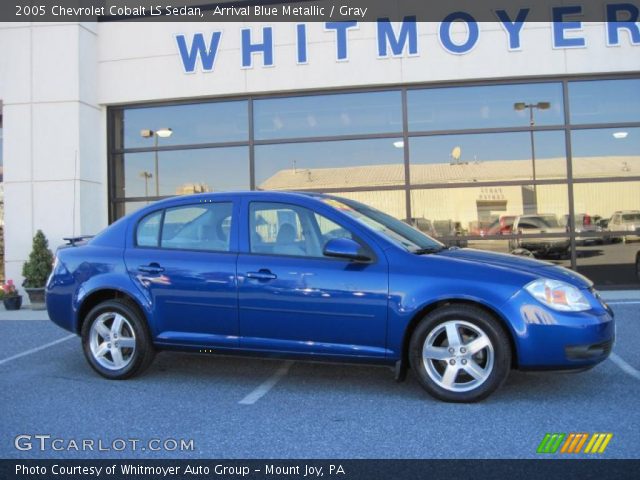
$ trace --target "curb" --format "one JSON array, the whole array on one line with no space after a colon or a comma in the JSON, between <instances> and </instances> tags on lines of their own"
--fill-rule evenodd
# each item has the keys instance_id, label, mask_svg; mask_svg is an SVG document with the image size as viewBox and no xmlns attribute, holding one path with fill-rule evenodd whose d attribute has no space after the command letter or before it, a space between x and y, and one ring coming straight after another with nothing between
<instances>
[{"instance_id":1,"label":"curb","mask_svg":"<svg viewBox=\"0 0 640 480\"><path fill-rule=\"evenodd\" d=\"M49 320L48 314L46 310L32 310L28 308L23 308L19 310L11 311L7 311L0 302L0 321L5 320Z\"/></svg>"}]
</instances>

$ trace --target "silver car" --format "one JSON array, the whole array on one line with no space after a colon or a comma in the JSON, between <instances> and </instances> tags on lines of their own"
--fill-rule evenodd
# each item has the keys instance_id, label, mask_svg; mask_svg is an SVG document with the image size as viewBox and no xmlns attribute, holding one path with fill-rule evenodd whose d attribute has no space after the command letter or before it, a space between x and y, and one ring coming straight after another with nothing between
<instances>
[{"instance_id":1,"label":"silver car","mask_svg":"<svg viewBox=\"0 0 640 480\"><path fill-rule=\"evenodd\" d=\"M514 222L512 232L518 236L509 242L510 250L513 251L520 249L524 249L538 256L543 256L556 255L563 256L569 253L570 242L569 238L529 238L529 235L542 234L567 234L566 227L561 226L555 214L530 214L517 216Z\"/></svg>"},{"instance_id":2,"label":"silver car","mask_svg":"<svg viewBox=\"0 0 640 480\"><path fill-rule=\"evenodd\" d=\"M640 240L640 210L627 210L625 211L618 211L614 213L608 223L608 230L612 232L630 232L620 236L616 235L611 238L613 240L620 240L624 243L631 240Z\"/></svg>"}]
</instances>

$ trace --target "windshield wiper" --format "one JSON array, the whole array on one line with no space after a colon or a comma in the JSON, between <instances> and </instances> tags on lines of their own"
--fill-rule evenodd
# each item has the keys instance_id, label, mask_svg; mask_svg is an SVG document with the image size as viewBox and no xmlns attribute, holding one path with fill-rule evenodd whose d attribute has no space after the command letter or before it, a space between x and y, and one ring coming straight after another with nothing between
<instances>
[{"instance_id":1,"label":"windshield wiper","mask_svg":"<svg viewBox=\"0 0 640 480\"><path fill-rule=\"evenodd\" d=\"M435 246L431 247L425 247L410 251L413 253L419 255L437 253L443 250L445 248L443 247L437 246Z\"/></svg>"}]
</instances>

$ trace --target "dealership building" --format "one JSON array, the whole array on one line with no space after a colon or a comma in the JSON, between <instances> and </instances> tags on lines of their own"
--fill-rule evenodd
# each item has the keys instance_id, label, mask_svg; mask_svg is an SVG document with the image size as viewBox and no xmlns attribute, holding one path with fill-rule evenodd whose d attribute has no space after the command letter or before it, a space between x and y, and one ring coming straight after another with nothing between
<instances>
[{"instance_id":1,"label":"dealership building","mask_svg":"<svg viewBox=\"0 0 640 480\"><path fill-rule=\"evenodd\" d=\"M0 97L4 215L4 277L19 282L35 231L42 228L54 248L63 242L62 237L94 234L118 218L158 199L183 194L237 190L299 190L327 192L359 200L415 225L446 243L509 253L522 244L560 244L568 240L569 249L557 252L531 251L535 256L582 271L603 288L640 288L635 262L640 246L640 23L548 23L472 22L462 16L449 23L403 21L278 23L125 22L0 24ZM510 232L512 219L523 215L521 232Z\"/></svg>"}]
</instances>

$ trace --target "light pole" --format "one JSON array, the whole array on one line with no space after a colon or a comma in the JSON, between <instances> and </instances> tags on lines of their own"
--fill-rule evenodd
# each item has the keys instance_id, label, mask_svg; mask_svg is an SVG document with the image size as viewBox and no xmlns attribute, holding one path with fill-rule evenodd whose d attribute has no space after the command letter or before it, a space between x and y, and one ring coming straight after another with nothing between
<instances>
[{"instance_id":1,"label":"light pole","mask_svg":"<svg viewBox=\"0 0 640 480\"><path fill-rule=\"evenodd\" d=\"M150 172L146 171L142 171L141 173L140 171L140 177L144 178L145 184L145 197L148 197L148 180L153 177L153 174Z\"/></svg>"},{"instance_id":2,"label":"light pole","mask_svg":"<svg viewBox=\"0 0 640 480\"><path fill-rule=\"evenodd\" d=\"M162 128L155 131L149 129L145 129L141 130L141 137L146 138L154 137L154 165L155 187L155 197L159 196L159 170L158 147L158 138L169 138L172 134L172 128Z\"/></svg>"},{"instance_id":3,"label":"light pole","mask_svg":"<svg viewBox=\"0 0 640 480\"><path fill-rule=\"evenodd\" d=\"M535 104L530 104L523 102L514 103L514 109L518 112L529 108L530 132L530 138L532 161L533 187L534 201L537 214L537 195L536 174L536 167L535 148L533 128L535 125L534 109L542 110L546 110L550 108L550 102L539 102Z\"/></svg>"}]
</instances>

